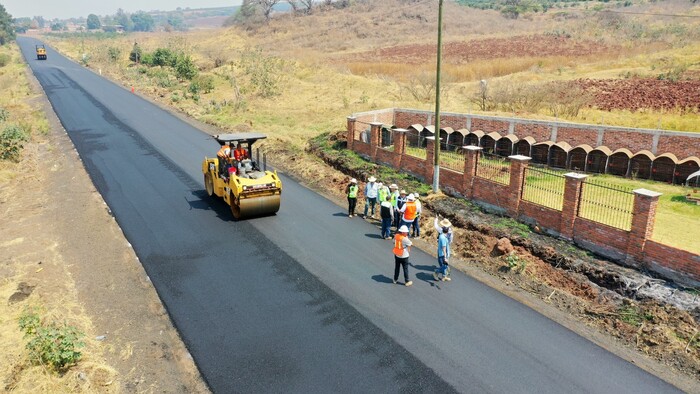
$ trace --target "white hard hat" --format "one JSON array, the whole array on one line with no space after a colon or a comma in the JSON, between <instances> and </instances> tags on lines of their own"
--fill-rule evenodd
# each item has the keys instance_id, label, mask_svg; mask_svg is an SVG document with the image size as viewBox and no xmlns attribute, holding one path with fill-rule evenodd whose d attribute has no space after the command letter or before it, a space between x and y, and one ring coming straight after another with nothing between
<instances>
[{"instance_id":1,"label":"white hard hat","mask_svg":"<svg viewBox=\"0 0 700 394\"><path fill-rule=\"evenodd\" d=\"M356 178L353 178L349 181L352 183L357 183L357 182Z\"/></svg>"},{"instance_id":2,"label":"white hard hat","mask_svg":"<svg viewBox=\"0 0 700 394\"><path fill-rule=\"evenodd\" d=\"M408 201L415 201L415 197L412 193L408 195L407 198Z\"/></svg>"},{"instance_id":3,"label":"white hard hat","mask_svg":"<svg viewBox=\"0 0 700 394\"><path fill-rule=\"evenodd\" d=\"M392 184L388 187L391 189L398 189L398 186L396 184Z\"/></svg>"},{"instance_id":4,"label":"white hard hat","mask_svg":"<svg viewBox=\"0 0 700 394\"><path fill-rule=\"evenodd\" d=\"M398 230L398 232L403 233L408 233L409 231L406 225L402 225Z\"/></svg>"}]
</instances>

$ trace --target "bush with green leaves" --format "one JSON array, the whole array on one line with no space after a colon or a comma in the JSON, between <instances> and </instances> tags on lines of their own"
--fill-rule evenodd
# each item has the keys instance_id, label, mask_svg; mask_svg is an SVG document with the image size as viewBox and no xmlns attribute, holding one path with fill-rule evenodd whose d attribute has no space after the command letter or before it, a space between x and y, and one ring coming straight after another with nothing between
<instances>
[{"instance_id":1,"label":"bush with green leaves","mask_svg":"<svg viewBox=\"0 0 700 394\"><path fill-rule=\"evenodd\" d=\"M182 80L191 80L197 76L199 71L192 59L189 55L180 54L177 59L175 65L176 76Z\"/></svg>"},{"instance_id":2,"label":"bush with green leaves","mask_svg":"<svg viewBox=\"0 0 700 394\"><path fill-rule=\"evenodd\" d=\"M131 51L129 56L129 60L133 62L140 63L142 59L143 53L142 49L139 45L135 43Z\"/></svg>"},{"instance_id":3,"label":"bush with green leaves","mask_svg":"<svg viewBox=\"0 0 700 394\"><path fill-rule=\"evenodd\" d=\"M9 111L8 111L4 108L0 108L0 122L4 122L8 120L6 119L9 119Z\"/></svg>"},{"instance_id":4,"label":"bush with green leaves","mask_svg":"<svg viewBox=\"0 0 700 394\"><path fill-rule=\"evenodd\" d=\"M214 88L214 80L212 76L206 75L200 75L193 79L189 87L189 92L193 94L199 94L200 92L205 93L210 93Z\"/></svg>"},{"instance_id":5,"label":"bush with green leaves","mask_svg":"<svg viewBox=\"0 0 700 394\"><path fill-rule=\"evenodd\" d=\"M174 67L176 66L177 55L170 49L166 48L157 48L152 55L153 60L152 63L153 66L159 66L163 67L167 66Z\"/></svg>"},{"instance_id":6,"label":"bush with green leaves","mask_svg":"<svg viewBox=\"0 0 700 394\"><path fill-rule=\"evenodd\" d=\"M19 126L11 124L6 126L0 134L0 159L6 160L19 161L20 154L25 142L29 141L29 134Z\"/></svg>"},{"instance_id":7,"label":"bush with green leaves","mask_svg":"<svg viewBox=\"0 0 700 394\"><path fill-rule=\"evenodd\" d=\"M43 322L36 309L29 308L24 310L18 321L20 329L24 332L24 338L28 340L26 347L29 352L30 361L37 364L44 365L55 371L60 372L81 360L82 353L78 350L86 345L81 339L85 335L74 327L53 322L47 323Z\"/></svg>"}]
</instances>

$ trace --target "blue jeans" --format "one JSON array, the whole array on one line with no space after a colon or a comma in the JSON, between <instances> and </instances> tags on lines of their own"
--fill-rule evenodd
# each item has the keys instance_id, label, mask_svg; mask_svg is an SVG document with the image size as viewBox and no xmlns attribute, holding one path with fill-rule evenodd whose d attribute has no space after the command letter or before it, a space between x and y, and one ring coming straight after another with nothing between
<instances>
[{"instance_id":1,"label":"blue jeans","mask_svg":"<svg viewBox=\"0 0 700 394\"><path fill-rule=\"evenodd\" d=\"M364 211L364 216L367 217L368 215L368 209L371 204L371 215L373 216L375 212L375 207L377 200L376 196L372 198L368 197L367 197L365 202Z\"/></svg>"},{"instance_id":2,"label":"blue jeans","mask_svg":"<svg viewBox=\"0 0 700 394\"><path fill-rule=\"evenodd\" d=\"M405 225L409 231L409 233L412 225L413 225L413 221L407 221L403 219L403 217L402 216L399 226L400 227Z\"/></svg>"},{"instance_id":3,"label":"blue jeans","mask_svg":"<svg viewBox=\"0 0 700 394\"><path fill-rule=\"evenodd\" d=\"M381 229L381 234L382 238L386 238L391 236L391 229L392 218L382 218Z\"/></svg>"},{"instance_id":4,"label":"blue jeans","mask_svg":"<svg viewBox=\"0 0 700 394\"><path fill-rule=\"evenodd\" d=\"M447 262L445 261L445 257L443 256L438 256L438 261L439 267L434 272L441 273L444 277L448 276L448 272L449 266Z\"/></svg>"},{"instance_id":5,"label":"blue jeans","mask_svg":"<svg viewBox=\"0 0 700 394\"><path fill-rule=\"evenodd\" d=\"M413 235L411 236L415 237L419 237L420 236L420 232L419 217L416 217L412 224L413 226L413 232L412 230Z\"/></svg>"}]
</instances>

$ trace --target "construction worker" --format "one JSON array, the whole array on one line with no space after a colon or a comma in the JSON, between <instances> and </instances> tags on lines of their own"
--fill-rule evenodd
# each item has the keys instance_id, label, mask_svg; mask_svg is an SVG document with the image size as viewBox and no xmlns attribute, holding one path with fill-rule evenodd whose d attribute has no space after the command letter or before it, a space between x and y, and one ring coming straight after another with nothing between
<instances>
[{"instance_id":1,"label":"construction worker","mask_svg":"<svg viewBox=\"0 0 700 394\"><path fill-rule=\"evenodd\" d=\"M417 211L416 217L413 223L412 229L413 237L420 237L420 218L422 211L422 204L419 198L419 194L418 192L414 193L414 194Z\"/></svg>"},{"instance_id":2,"label":"construction worker","mask_svg":"<svg viewBox=\"0 0 700 394\"><path fill-rule=\"evenodd\" d=\"M364 194L365 198L364 217L368 218L369 208L371 205L371 217L374 217L375 206L377 202L378 192L376 181L376 177L370 175L368 182L365 186Z\"/></svg>"},{"instance_id":3,"label":"construction worker","mask_svg":"<svg viewBox=\"0 0 700 394\"><path fill-rule=\"evenodd\" d=\"M385 200L381 202L380 206L381 226L381 237L384 239L391 239L391 225L394 215L393 211L393 207L391 203L391 196L386 194Z\"/></svg>"},{"instance_id":4,"label":"construction worker","mask_svg":"<svg viewBox=\"0 0 700 394\"><path fill-rule=\"evenodd\" d=\"M352 218L355 214L355 210L357 199L358 187L356 178L352 178L349 184L346 189L347 196L348 202L348 217Z\"/></svg>"},{"instance_id":5,"label":"construction worker","mask_svg":"<svg viewBox=\"0 0 700 394\"><path fill-rule=\"evenodd\" d=\"M400 195L397 184L392 184L390 186L389 185L392 208L393 206L394 215L392 219L392 225L398 228L398 199Z\"/></svg>"},{"instance_id":6,"label":"construction worker","mask_svg":"<svg viewBox=\"0 0 700 394\"><path fill-rule=\"evenodd\" d=\"M231 152L230 143L227 141L222 145L220 149L217 153L219 164L219 175L222 177L228 176L227 168L231 165Z\"/></svg>"},{"instance_id":7,"label":"construction worker","mask_svg":"<svg viewBox=\"0 0 700 394\"><path fill-rule=\"evenodd\" d=\"M416 219L418 215L418 208L415 202L415 197L413 194L409 194L407 198L407 202L403 205L400 211L403 215L402 214L401 226L406 226L406 228L410 227Z\"/></svg>"},{"instance_id":8,"label":"construction worker","mask_svg":"<svg viewBox=\"0 0 700 394\"><path fill-rule=\"evenodd\" d=\"M450 249L453 234L450 221L446 218L439 222L437 216L435 219L434 226L438 232L438 248L437 253L438 263L438 267L434 272L433 276L436 281L442 280L443 281L450 281L451 279L449 275L450 271L449 267Z\"/></svg>"},{"instance_id":9,"label":"construction worker","mask_svg":"<svg viewBox=\"0 0 700 394\"><path fill-rule=\"evenodd\" d=\"M401 209L405 204L407 200L406 191L402 189L399 193L399 196L397 200L397 208L395 211L396 223L396 227L397 231L401 224L401 215L402 217Z\"/></svg>"},{"instance_id":10,"label":"construction worker","mask_svg":"<svg viewBox=\"0 0 700 394\"><path fill-rule=\"evenodd\" d=\"M240 162L241 161L249 158L249 156L245 148L243 148L242 143L238 143L238 145L234 152L233 151L233 156L235 160Z\"/></svg>"},{"instance_id":11,"label":"construction worker","mask_svg":"<svg viewBox=\"0 0 700 394\"><path fill-rule=\"evenodd\" d=\"M393 283L396 284L398 280L400 269L403 268L404 278L405 282L404 283L405 286L410 286L414 283L409 280L408 268L409 258L409 254L412 243L408 237L408 228L405 226L401 226L398 230L397 234L395 235L393 252L395 260L395 268L393 280Z\"/></svg>"}]
</instances>

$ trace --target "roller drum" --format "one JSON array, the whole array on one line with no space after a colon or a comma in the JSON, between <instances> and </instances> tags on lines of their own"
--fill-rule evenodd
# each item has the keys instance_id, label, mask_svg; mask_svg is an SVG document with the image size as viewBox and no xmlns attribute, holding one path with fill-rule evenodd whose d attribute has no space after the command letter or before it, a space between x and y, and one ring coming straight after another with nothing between
<instances>
[{"instance_id":1,"label":"roller drum","mask_svg":"<svg viewBox=\"0 0 700 394\"><path fill-rule=\"evenodd\" d=\"M245 199L240 199L240 204L236 207L234 202L231 206L234 217L239 219L256 216L262 216L275 213L279 210L280 204L280 195L278 194L268 196L263 196Z\"/></svg>"}]
</instances>

